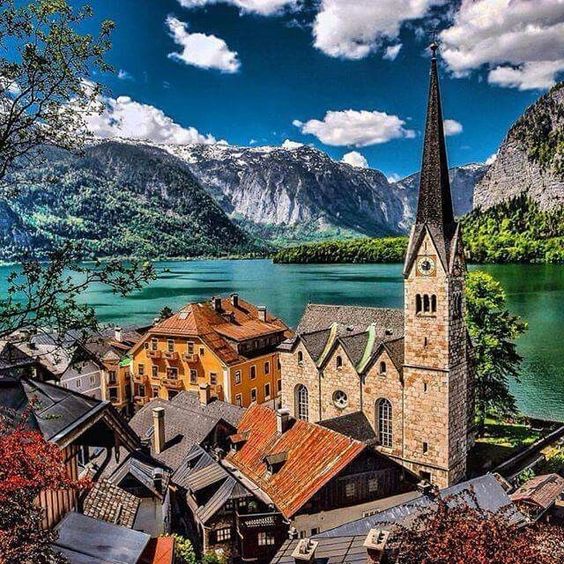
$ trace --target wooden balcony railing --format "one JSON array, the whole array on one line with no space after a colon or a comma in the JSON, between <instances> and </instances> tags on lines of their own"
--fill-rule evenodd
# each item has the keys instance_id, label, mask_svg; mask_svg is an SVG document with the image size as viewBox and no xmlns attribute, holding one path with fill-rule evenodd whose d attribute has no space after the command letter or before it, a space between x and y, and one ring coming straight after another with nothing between
<instances>
[{"instance_id":1,"label":"wooden balcony railing","mask_svg":"<svg viewBox=\"0 0 564 564\"><path fill-rule=\"evenodd\" d=\"M146 353L148 358L159 359L162 357L162 352L163 351L159 350L148 349Z\"/></svg>"}]
</instances>

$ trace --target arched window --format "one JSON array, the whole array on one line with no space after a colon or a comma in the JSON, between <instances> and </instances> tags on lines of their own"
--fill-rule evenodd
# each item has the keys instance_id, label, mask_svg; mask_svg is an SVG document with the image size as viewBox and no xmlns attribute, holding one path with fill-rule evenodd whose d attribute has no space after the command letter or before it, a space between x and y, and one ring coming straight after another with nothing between
<instances>
[{"instance_id":1,"label":"arched window","mask_svg":"<svg viewBox=\"0 0 564 564\"><path fill-rule=\"evenodd\" d=\"M336 366L339 370L340 367L341 369L343 365L343 361L341 356L340 355L336 357Z\"/></svg>"},{"instance_id":2,"label":"arched window","mask_svg":"<svg viewBox=\"0 0 564 564\"><path fill-rule=\"evenodd\" d=\"M430 311L430 302L429 295L425 294L423 297L423 310L426 314L427 313Z\"/></svg>"},{"instance_id":3,"label":"arched window","mask_svg":"<svg viewBox=\"0 0 564 564\"><path fill-rule=\"evenodd\" d=\"M376 414L377 420L378 438L381 445L385 447L392 447L392 407L390 401L384 398L382 398L376 401Z\"/></svg>"},{"instance_id":4,"label":"arched window","mask_svg":"<svg viewBox=\"0 0 564 564\"><path fill-rule=\"evenodd\" d=\"M436 295L432 295L431 298L431 312L435 313L437 309L437 300Z\"/></svg>"},{"instance_id":5,"label":"arched window","mask_svg":"<svg viewBox=\"0 0 564 564\"><path fill-rule=\"evenodd\" d=\"M298 351L297 356L298 364L303 364L303 353L302 351Z\"/></svg>"},{"instance_id":6,"label":"arched window","mask_svg":"<svg viewBox=\"0 0 564 564\"><path fill-rule=\"evenodd\" d=\"M386 375L387 370L387 366L385 361L381 361L380 364L380 372L379 370L380 375Z\"/></svg>"},{"instance_id":7,"label":"arched window","mask_svg":"<svg viewBox=\"0 0 564 564\"><path fill-rule=\"evenodd\" d=\"M422 299L420 294L417 294L416 297L416 312L417 314L421 313L422 309Z\"/></svg>"},{"instance_id":8,"label":"arched window","mask_svg":"<svg viewBox=\"0 0 564 564\"><path fill-rule=\"evenodd\" d=\"M295 416L297 419L308 420L308 414L309 410L308 403L308 391L306 387L302 384L298 384L295 389Z\"/></svg>"}]
</instances>

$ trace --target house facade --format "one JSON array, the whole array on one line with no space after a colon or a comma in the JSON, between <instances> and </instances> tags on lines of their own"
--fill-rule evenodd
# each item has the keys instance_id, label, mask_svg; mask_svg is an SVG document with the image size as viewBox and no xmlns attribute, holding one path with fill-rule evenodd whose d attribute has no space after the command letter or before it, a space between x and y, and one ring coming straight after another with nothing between
<instances>
[{"instance_id":1,"label":"house facade","mask_svg":"<svg viewBox=\"0 0 564 564\"><path fill-rule=\"evenodd\" d=\"M465 477L467 452L473 443L473 383L472 350L464 320L464 276L466 271L460 226L454 218L449 182L436 57L433 45L426 129L416 221L411 233L404 268L404 308L396 310L347 306L308 305L294 337L280 346L283 377L282 405L289 407L296 417L311 421L321 421L360 412L372 423L380 450L423 478L443 488L456 483Z\"/></svg>"},{"instance_id":2,"label":"house facade","mask_svg":"<svg viewBox=\"0 0 564 564\"><path fill-rule=\"evenodd\" d=\"M184 390L198 392L201 385L208 385L210 396L243 407L252 404L275 400L281 393L281 375L277 347L290 333L288 327L279 319L268 313L264 307L257 307L239 298L236 293L229 298L213 298L208 302L189 304L177 313L152 327L131 351L132 361L131 368L134 403L137 409L153 398L171 399Z\"/></svg>"}]
</instances>

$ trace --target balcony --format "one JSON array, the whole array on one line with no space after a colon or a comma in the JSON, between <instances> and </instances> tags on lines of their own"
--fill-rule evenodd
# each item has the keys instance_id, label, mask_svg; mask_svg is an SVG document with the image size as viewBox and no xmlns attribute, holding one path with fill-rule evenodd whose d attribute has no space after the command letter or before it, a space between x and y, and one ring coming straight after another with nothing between
<instances>
[{"instance_id":1,"label":"balcony","mask_svg":"<svg viewBox=\"0 0 564 564\"><path fill-rule=\"evenodd\" d=\"M165 351L163 355L165 359L170 361L174 361L178 360L179 356L177 352L175 351Z\"/></svg>"},{"instance_id":2,"label":"balcony","mask_svg":"<svg viewBox=\"0 0 564 564\"><path fill-rule=\"evenodd\" d=\"M182 389L183 385L182 380L175 378L163 378L161 381L162 385L163 385L167 388L177 390Z\"/></svg>"},{"instance_id":3,"label":"balcony","mask_svg":"<svg viewBox=\"0 0 564 564\"><path fill-rule=\"evenodd\" d=\"M134 373L133 372L132 377L133 382L137 383L141 383L141 384L145 382L146 376L145 374Z\"/></svg>"},{"instance_id":4,"label":"balcony","mask_svg":"<svg viewBox=\"0 0 564 564\"><path fill-rule=\"evenodd\" d=\"M199 355L194 353L185 353L182 355L182 359L188 363L194 363L198 362Z\"/></svg>"},{"instance_id":5,"label":"balcony","mask_svg":"<svg viewBox=\"0 0 564 564\"><path fill-rule=\"evenodd\" d=\"M160 350L149 349L146 351L147 357L154 359L160 359L162 356L162 351Z\"/></svg>"}]
</instances>

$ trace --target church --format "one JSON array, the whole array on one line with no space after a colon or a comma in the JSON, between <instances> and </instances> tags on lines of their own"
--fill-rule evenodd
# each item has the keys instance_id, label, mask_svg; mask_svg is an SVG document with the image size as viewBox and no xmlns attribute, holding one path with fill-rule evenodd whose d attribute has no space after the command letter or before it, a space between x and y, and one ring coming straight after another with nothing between
<instances>
[{"instance_id":1,"label":"church","mask_svg":"<svg viewBox=\"0 0 564 564\"><path fill-rule=\"evenodd\" d=\"M307 306L294 337L281 345L282 394L281 403L298 418L335 427L347 425L352 436L367 426L373 434L373 442L378 450L392 458L417 475L441 488L457 483L465 477L467 454L473 443L473 419L474 415L472 347L465 324L464 278L466 270L460 225L455 221L450 189L436 55L437 45L433 43L427 114L416 220L411 232L404 267L404 309L386 309L365 307L311 304Z\"/></svg>"}]
</instances>

